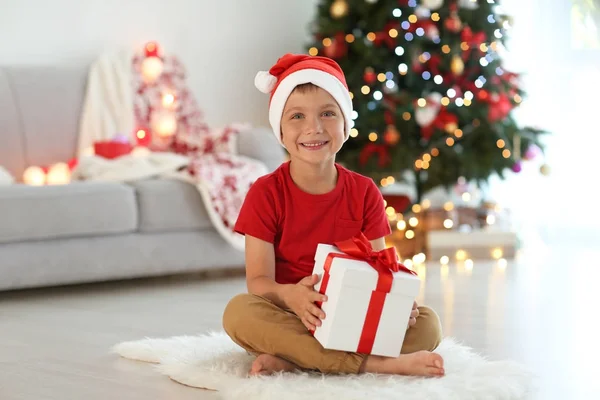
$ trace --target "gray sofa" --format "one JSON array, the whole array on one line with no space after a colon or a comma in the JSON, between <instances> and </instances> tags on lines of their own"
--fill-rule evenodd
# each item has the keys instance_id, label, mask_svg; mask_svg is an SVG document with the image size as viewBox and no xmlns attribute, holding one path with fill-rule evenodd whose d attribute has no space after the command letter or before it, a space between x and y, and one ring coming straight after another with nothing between
<instances>
[{"instance_id":1,"label":"gray sofa","mask_svg":"<svg viewBox=\"0 0 600 400\"><path fill-rule=\"evenodd\" d=\"M231 247L213 228L199 193L192 185L180 181L164 179L150 179L128 184L81 182L60 186L35 187L18 184L0 187L0 290L28 288L160 275L243 265L243 253ZM73 158L75 154L79 117L85 91L87 66L74 67L0 67L0 164L19 180L25 168L31 165L48 165ZM262 161L273 171L284 159L284 152L267 128L246 131L239 139L239 153Z\"/></svg>"}]
</instances>

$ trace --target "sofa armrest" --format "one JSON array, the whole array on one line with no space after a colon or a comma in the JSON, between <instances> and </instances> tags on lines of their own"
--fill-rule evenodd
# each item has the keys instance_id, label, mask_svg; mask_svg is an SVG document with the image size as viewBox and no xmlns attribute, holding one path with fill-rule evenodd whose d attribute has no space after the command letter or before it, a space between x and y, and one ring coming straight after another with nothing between
<instances>
[{"instance_id":1,"label":"sofa armrest","mask_svg":"<svg viewBox=\"0 0 600 400\"><path fill-rule=\"evenodd\" d=\"M284 149L277 140L270 129L264 128L250 128L239 133L238 140L238 154L244 156L263 162L271 172L278 168L286 159L286 154Z\"/></svg>"}]
</instances>

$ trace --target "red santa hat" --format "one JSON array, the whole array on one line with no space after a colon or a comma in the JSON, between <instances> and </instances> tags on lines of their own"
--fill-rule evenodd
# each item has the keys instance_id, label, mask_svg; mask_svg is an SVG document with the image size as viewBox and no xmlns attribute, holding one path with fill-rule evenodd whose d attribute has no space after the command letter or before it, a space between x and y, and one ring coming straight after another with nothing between
<instances>
[{"instance_id":1,"label":"red santa hat","mask_svg":"<svg viewBox=\"0 0 600 400\"><path fill-rule=\"evenodd\" d=\"M277 61L269 71L259 71L255 78L255 86L263 93L270 94L269 109L269 120L276 138L282 145L280 124L285 103L295 87L302 84L311 83L327 91L337 102L343 114L345 122L345 139L348 139L350 130L353 125L351 120L352 108L352 102L344 74L339 65L334 60L325 57L296 54L286 54Z\"/></svg>"}]
</instances>

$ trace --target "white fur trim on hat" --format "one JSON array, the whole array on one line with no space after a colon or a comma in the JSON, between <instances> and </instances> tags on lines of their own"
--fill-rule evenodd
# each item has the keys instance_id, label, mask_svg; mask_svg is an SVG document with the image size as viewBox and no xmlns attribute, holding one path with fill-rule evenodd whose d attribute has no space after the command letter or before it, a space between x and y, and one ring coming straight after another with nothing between
<instances>
[{"instance_id":1,"label":"white fur trim on hat","mask_svg":"<svg viewBox=\"0 0 600 400\"><path fill-rule=\"evenodd\" d=\"M345 141L349 136L350 130L353 125L351 117L353 106L349 93L345 86L334 76L326 72L315 69L303 69L292 73L283 79L279 84L271 99L269 111L269 120L275 135L280 144L283 146L281 139L281 120L285 104L289 96L296 86L307 83L311 83L327 91L337 102L343 114L345 122Z\"/></svg>"},{"instance_id":2,"label":"white fur trim on hat","mask_svg":"<svg viewBox=\"0 0 600 400\"><path fill-rule=\"evenodd\" d=\"M273 89L278 79L267 71L259 71L255 77L255 85L262 93L269 94Z\"/></svg>"}]
</instances>

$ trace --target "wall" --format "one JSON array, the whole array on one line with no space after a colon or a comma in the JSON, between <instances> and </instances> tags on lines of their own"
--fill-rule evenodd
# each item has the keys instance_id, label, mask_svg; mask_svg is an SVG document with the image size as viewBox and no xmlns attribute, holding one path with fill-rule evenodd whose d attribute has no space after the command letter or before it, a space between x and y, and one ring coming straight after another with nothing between
<instances>
[{"instance_id":1,"label":"wall","mask_svg":"<svg viewBox=\"0 0 600 400\"><path fill-rule=\"evenodd\" d=\"M189 82L210 124L215 126L235 121L266 125L268 121L266 111L267 97L253 87L254 75L260 69L267 69L283 52L301 52L307 39L308 25L316 9L315 0L66 0L0 0L0 65L23 64L89 63L104 50L112 50L122 46L141 46L149 40L157 40L167 52L171 52L180 57L188 69Z\"/></svg>"}]
</instances>

